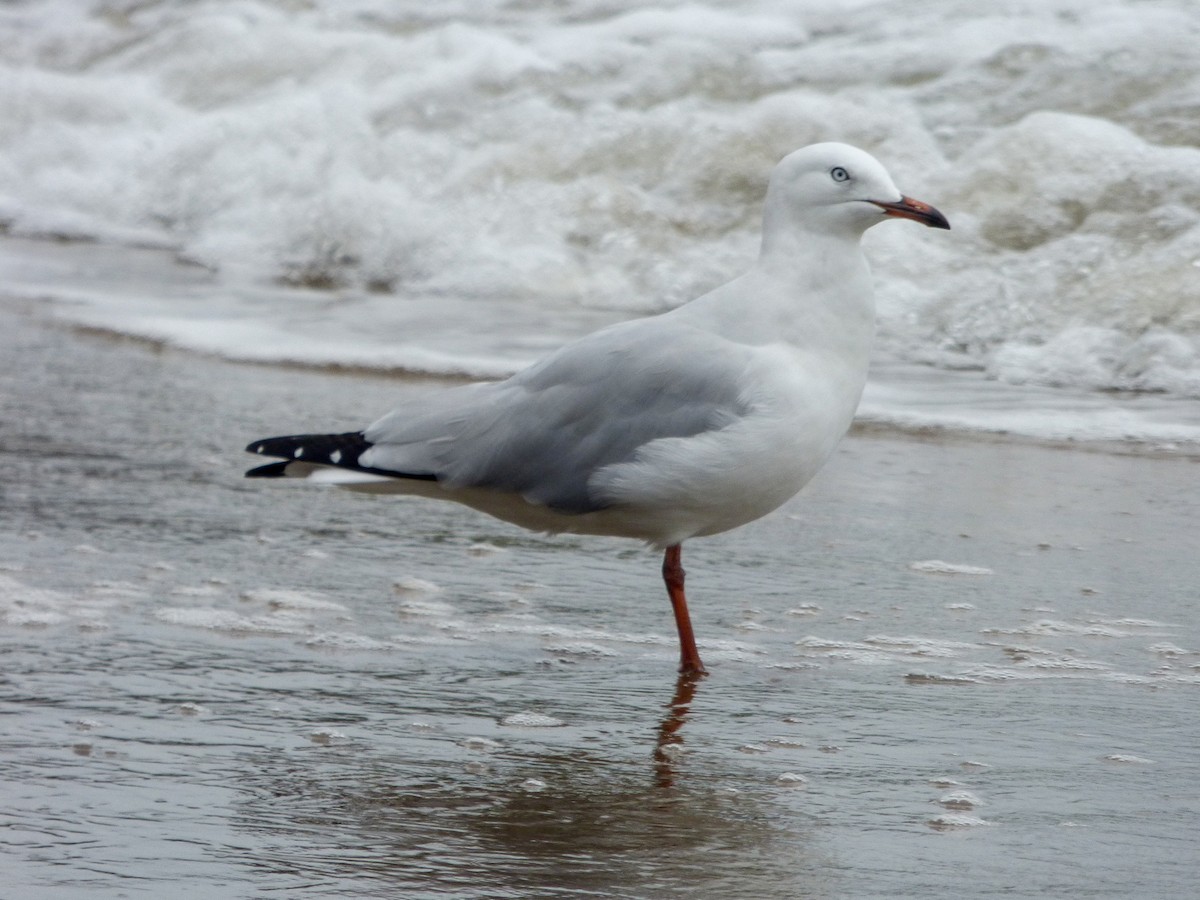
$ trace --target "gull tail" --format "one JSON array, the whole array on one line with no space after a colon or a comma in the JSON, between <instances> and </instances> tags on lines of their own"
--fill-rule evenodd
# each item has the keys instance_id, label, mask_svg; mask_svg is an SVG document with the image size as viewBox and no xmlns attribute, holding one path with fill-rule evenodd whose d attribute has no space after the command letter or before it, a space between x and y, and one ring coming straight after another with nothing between
<instances>
[{"instance_id":1,"label":"gull tail","mask_svg":"<svg viewBox=\"0 0 1200 900\"><path fill-rule=\"evenodd\" d=\"M245 448L248 453L283 460L252 468L246 472L246 477L302 477L334 484L347 485L360 482L376 482L394 479L437 481L437 476L431 473L400 472L366 466L360 463L361 456L374 445L365 439L363 432L349 432L338 434L309 434L273 437L252 442Z\"/></svg>"}]
</instances>

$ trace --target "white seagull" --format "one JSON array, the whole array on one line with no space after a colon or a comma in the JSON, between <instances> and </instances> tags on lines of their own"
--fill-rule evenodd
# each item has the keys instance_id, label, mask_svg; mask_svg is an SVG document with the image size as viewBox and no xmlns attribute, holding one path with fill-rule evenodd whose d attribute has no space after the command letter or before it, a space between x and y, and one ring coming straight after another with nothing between
<instances>
[{"instance_id":1,"label":"white seagull","mask_svg":"<svg viewBox=\"0 0 1200 900\"><path fill-rule=\"evenodd\" d=\"M304 434L253 441L247 451L284 460L249 470L249 477L297 476L354 490L451 500L534 531L635 537L665 551L663 575L679 633L682 674L704 674L685 601L681 543L689 538L721 533L762 517L795 495L823 465L851 423L866 380L875 317L872 278L859 244L864 231L887 218L903 218L948 230L948 220L932 206L902 195L880 162L862 150L840 143L819 143L793 152L776 165L767 188L761 254L750 269L735 279L667 313L612 325L575 341L504 381L456 387L406 402L363 430L342 434Z\"/></svg>"}]
</instances>

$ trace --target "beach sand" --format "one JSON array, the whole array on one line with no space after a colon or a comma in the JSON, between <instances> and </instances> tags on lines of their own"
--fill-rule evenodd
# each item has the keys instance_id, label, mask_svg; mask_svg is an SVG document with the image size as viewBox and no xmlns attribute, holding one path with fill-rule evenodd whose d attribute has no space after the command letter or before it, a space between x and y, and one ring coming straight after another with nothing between
<instances>
[{"instance_id":1,"label":"beach sand","mask_svg":"<svg viewBox=\"0 0 1200 900\"><path fill-rule=\"evenodd\" d=\"M4 398L0 611L5 729L0 757L5 892L19 897L284 895L290 897L1192 897L1200 877L1200 740L1199 469L1195 459L977 439L857 432L801 496L764 520L684 547L694 622L711 676L696 685L676 684L676 643L655 553L625 541L532 535L449 505L244 481L246 441L277 432L360 427L407 393L437 389L437 383L232 364L53 326L36 304L0 311L0 385Z\"/></svg>"}]
</instances>

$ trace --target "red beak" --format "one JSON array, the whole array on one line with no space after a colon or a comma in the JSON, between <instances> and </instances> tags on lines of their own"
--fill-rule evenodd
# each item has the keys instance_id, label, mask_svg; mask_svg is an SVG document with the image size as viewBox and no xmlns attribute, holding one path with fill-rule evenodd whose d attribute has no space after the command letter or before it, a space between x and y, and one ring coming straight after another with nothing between
<instances>
[{"instance_id":1,"label":"red beak","mask_svg":"<svg viewBox=\"0 0 1200 900\"><path fill-rule=\"evenodd\" d=\"M888 203L877 201L869 201L883 210L885 215L913 220L931 227L950 230L950 224L944 215L935 208L926 203L903 195L901 201L894 203Z\"/></svg>"}]
</instances>

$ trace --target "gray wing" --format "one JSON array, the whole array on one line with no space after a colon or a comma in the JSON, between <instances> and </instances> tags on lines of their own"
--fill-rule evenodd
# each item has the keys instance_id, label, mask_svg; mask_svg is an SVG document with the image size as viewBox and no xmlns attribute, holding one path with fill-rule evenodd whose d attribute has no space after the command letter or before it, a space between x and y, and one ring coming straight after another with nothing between
<instances>
[{"instance_id":1,"label":"gray wing","mask_svg":"<svg viewBox=\"0 0 1200 900\"><path fill-rule=\"evenodd\" d=\"M448 488L477 487L518 494L533 503L568 513L590 512L605 505L589 495L588 482L593 473L604 466L631 460L640 446L661 438L686 437L728 426L748 411L739 389L752 350L700 330L664 321L660 318L622 323L579 340L504 382L466 386L445 391L391 412L365 430L365 438L374 444L361 458L365 466L434 477Z\"/></svg>"}]
</instances>

